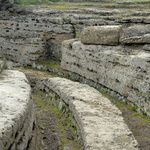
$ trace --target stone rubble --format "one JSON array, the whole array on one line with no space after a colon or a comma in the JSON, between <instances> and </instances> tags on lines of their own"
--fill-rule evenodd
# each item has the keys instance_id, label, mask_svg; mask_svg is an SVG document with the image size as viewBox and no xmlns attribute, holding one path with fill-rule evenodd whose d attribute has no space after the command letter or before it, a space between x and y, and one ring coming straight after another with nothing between
<instances>
[{"instance_id":1,"label":"stone rubble","mask_svg":"<svg viewBox=\"0 0 150 150\"><path fill-rule=\"evenodd\" d=\"M36 61L38 61L44 58L49 58L61 60L61 47L63 40L68 40L75 37L80 37L80 34L83 29L88 26L121 25L125 28L136 25L142 25L144 26L150 24L150 18L148 9L145 13L142 10L138 11L132 11L126 12L118 8L123 7L132 7L131 5L111 4L104 8L93 8L94 5L88 5L90 6L85 8L79 7L70 7L66 10L55 10L48 6L15 6L7 11L1 11L0 16L0 33L1 37L0 42L1 47L0 48L0 52L4 53L7 59L15 61L22 65L27 65L25 64L32 65ZM131 38L127 40L124 36L121 41L124 43L134 43L131 41L137 41L137 43L141 43L141 37L134 37L135 39ZM12 53L10 51L10 47L7 45L12 45L12 41L22 41L22 43L17 43L12 49ZM142 44L144 39L148 44L149 38L149 34L143 35L142 40ZM39 39L38 43L32 43L28 42L28 39L35 39ZM34 52L35 47L39 47L39 52L33 53L32 48ZM142 4L147 8L149 3L147 4ZM26 45L26 49L22 48L22 45ZM133 4L135 5L140 8L139 4ZM19 54L24 53L24 56Z\"/></svg>"},{"instance_id":2,"label":"stone rubble","mask_svg":"<svg viewBox=\"0 0 150 150\"><path fill-rule=\"evenodd\" d=\"M19 8L15 7L10 9L10 12L0 12L0 53L4 54L6 58L22 65L33 65L35 61L49 58L62 59L61 67L97 84L105 86L111 90L118 93L129 100L133 104L137 105L140 110L150 116L150 77L150 52L149 44L150 38L149 27L150 19L149 12L143 13L137 12L124 14L124 11L114 10L110 11L94 9L80 9L63 11L50 9L48 7L38 8L31 6L28 8ZM91 87L60 78L36 79L34 83L40 89L48 91L52 90L58 94L68 105L80 127L85 148L85 150L110 150L138 150L138 145L133 136L121 117L121 112L96 90ZM0 113L2 121L0 121L0 148L6 149L25 150L31 137L33 121L32 102L30 99L30 88L24 75L16 71L3 71L0 77ZM93 26L101 26L104 25L109 25L109 32L106 27L89 27L91 31L83 35L87 28L82 32L81 39L82 43L77 39L68 40L78 35L84 27ZM133 8L137 7L134 3L123 6ZM110 7L114 9L116 7L121 8L123 4L117 4ZM0 59L0 71L2 71L3 62ZM100 33L97 29L103 29ZM61 51L62 41L63 42L62 53ZM11 103L13 99L15 103ZM95 36L93 38L93 31ZM8 99L7 102L3 100ZM18 110L16 106L20 108Z\"/></svg>"}]
</instances>

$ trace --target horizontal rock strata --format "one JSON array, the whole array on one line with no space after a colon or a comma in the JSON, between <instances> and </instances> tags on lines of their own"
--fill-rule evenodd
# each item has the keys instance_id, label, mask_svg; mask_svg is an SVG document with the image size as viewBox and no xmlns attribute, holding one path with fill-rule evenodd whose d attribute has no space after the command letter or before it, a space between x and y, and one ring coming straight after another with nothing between
<instances>
[{"instance_id":1,"label":"horizontal rock strata","mask_svg":"<svg viewBox=\"0 0 150 150\"><path fill-rule=\"evenodd\" d=\"M0 52L4 54L6 58L14 62L26 65L30 65L34 62L38 60L44 59L46 54L45 47L45 40L44 40L40 38L35 38L21 39L23 38L15 39L9 39L1 38L0 36L0 46L1 44Z\"/></svg>"},{"instance_id":2,"label":"horizontal rock strata","mask_svg":"<svg viewBox=\"0 0 150 150\"><path fill-rule=\"evenodd\" d=\"M61 67L64 69L77 74L87 79L91 80L108 88L119 93L127 98L131 102L137 105L139 109L140 109L146 113L150 116L150 100L149 102L150 94L149 96L150 90L150 80L149 76L150 72L150 61L149 63L150 54L147 45L143 47L137 46L123 46L119 45L117 46L95 45L86 45L75 39L70 40L64 41L62 49L62 58ZM141 51L145 48L147 48L147 51Z\"/></svg>"},{"instance_id":3,"label":"horizontal rock strata","mask_svg":"<svg viewBox=\"0 0 150 150\"><path fill-rule=\"evenodd\" d=\"M32 71L25 71L32 85L37 89L43 90L48 92L52 90L54 92L67 104L74 117L80 128L85 150L98 150L102 149L106 150L125 150L123 149L138 150L138 145L131 132L127 126L124 122L123 118L122 118L120 110L113 105L109 100L101 95L98 91L91 87L87 85L76 82L71 81L67 79L56 77L56 78L45 76L44 73L41 79L39 77L35 77L35 74L39 74ZM42 76L40 73L38 76Z\"/></svg>"},{"instance_id":4,"label":"horizontal rock strata","mask_svg":"<svg viewBox=\"0 0 150 150\"><path fill-rule=\"evenodd\" d=\"M121 37L120 40L121 43L126 43L130 44L137 43L150 43L150 25L144 25L146 26L142 25L135 25L137 26L132 26L124 29Z\"/></svg>"},{"instance_id":5,"label":"horizontal rock strata","mask_svg":"<svg viewBox=\"0 0 150 150\"><path fill-rule=\"evenodd\" d=\"M32 136L32 132L34 119L33 110L33 103L30 96L31 96L31 90L27 80L24 74L18 71L3 71L0 75L0 149L3 150L27 150L27 147Z\"/></svg>"},{"instance_id":6,"label":"horizontal rock strata","mask_svg":"<svg viewBox=\"0 0 150 150\"><path fill-rule=\"evenodd\" d=\"M63 17L42 16L38 15L37 16L32 14L32 15L15 16L9 17L6 19L0 19L0 36L1 34L0 41L0 52L4 54L5 54L6 58L13 61L23 64L32 65L33 62L36 61L40 60L49 56L52 58L59 59L61 58L61 45L63 40L66 40L74 37L74 33L73 35L74 30L72 26L68 21L63 19Z\"/></svg>"}]
</instances>

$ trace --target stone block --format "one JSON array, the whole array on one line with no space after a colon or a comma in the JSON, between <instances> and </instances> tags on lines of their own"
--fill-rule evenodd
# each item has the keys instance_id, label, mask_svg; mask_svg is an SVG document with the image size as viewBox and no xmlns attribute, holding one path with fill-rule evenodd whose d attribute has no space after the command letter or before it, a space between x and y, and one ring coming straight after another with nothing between
<instances>
[{"instance_id":1,"label":"stone block","mask_svg":"<svg viewBox=\"0 0 150 150\"><path fill-rule=\"evenodd\" d=\"M136 25L134 26L133 26L123 29L122 36L121 34L120 41L122 43L132 44L137 43L150 43L150 25Z\"/></svg>"},{"instance_id":2,"label":"stone block","mask_svg":"<svg viewBox=\"0 0 150 150\"><path fill-rule=\"evenodd\" d=\"M93 27L88 27L84 29L83 30L81 34L81 42L85 44L98 44L113 45L117 45L119 42L120 33L122 29L122 27L120 26L91 26Z\"/></svg>"}]
</instances>

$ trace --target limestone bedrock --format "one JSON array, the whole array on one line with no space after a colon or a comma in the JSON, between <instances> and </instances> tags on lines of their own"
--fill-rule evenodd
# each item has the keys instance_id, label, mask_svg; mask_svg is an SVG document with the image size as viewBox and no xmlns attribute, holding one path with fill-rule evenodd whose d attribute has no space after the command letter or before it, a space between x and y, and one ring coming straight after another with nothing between
<instances>
[{"instance_id":1,"label":"limestone bedrock","mask_svg":"<svg viewBox=\"0 0 150 150\"><path fill-rule=\"evenodd\" d=\"M102 44L111 45L115 45L119 43L120 34L122 27L123 26L92 26L90 27L84 28L82 32L81 33L81 42L85 44Z\"/></svg>"},{"instance_id":2,"label":"limestone bedrock","mask_svg":"<svg viewBox=\"0 0 150 150\"><path fill-rule=\"evenodd\" d=\"M125 123L121 113L119 109L111 103L109 99L105 97L98 91L91 87L87 85L76 82L71 81L67 79L56 77L46 77L38 78L40 77L35 77L35 73L26 72L29 79L36 89L47 91L47 92L52 90L54 92L68 105L69 109L72 113L80 129L83 141L84 146L84 150L138 150L138 146L137 142L128 127Z\"/></svg>"},{"instance_id":3,"label":"limestone bedrock","mask_svg":"<svg viewBox=\"0 0 150 150\"><path fill-rule=\"evenodd\" d=\"M77 74L85 78L86 79L91 80L96 83L100 84L114 91L115 91L124 96L131 102L137 105L139 109L147 113L150 117L150 103L149 99L150 93L150 81L149 77L150 73L150 63L149 61L150 55L149 51L142 51L140 47L130 47L136 50L130 50L129 48L130 55L123 52L128 48L121 45L116 46L96 45L87 45L82 43L76 39L71 39L73 40L68 40L63 42L62 51L62 56L61 67L64 69Z\"/></svg>"},{"instance_id":4,"label":"limestone bedrock","mask_svg":"<svg viewBox=\"0 0 150 150\"><path fill-rule=\"evenodd\" d=\"M3 69L5 64L5 63L4 59L1 55L0 53L0 74Z\"/></svg>"},{"instance_id":5,"label":"limestone bedrock","mask_svg":"<svg viewBox=\"0 0 150 150\"><path fill-rule=\"evenodd\" d=\"M9 150L7 149L14 150L26 150L29 142L32 136L32 132L34 119L33 107L33 103L31 99L31 89L26 78L24 74L18 71L4 70L0 75L0 150Z\"/></svg>"},{"instance_id":6,"label":"limestone bedrock","mask_svg":"<svg viewBox=\"0 0 150 150\"><path fill-rule=\"evenodd\" d=\"M136 25L126 28L123 29L122 36L120 38L120 42L123 43L133 44L134 43L150 43L150 25Z\"/></svg>"},{"instance_id":7,"label":"limestone bedrock","mask_svg":"<svg viewBox=\"0 0 150 150\"><path fill-rule=\"evenodd\" d=\"M35 61L39 61L40 60L45 59L49 56L51 56L51 58L60 59L61 57L61 44L63 40L69 39L74 37L73 31L74 32L72 25L67 22L61 17L48 15L44 16L33 14L28 14L30 15L20 16L10 16L5 19L0 18L0 46L1 44L0 51L3 55L4 54L7 59L13 61L13 62L25 65L32 65Z\"/></svg>"}]
</instances>

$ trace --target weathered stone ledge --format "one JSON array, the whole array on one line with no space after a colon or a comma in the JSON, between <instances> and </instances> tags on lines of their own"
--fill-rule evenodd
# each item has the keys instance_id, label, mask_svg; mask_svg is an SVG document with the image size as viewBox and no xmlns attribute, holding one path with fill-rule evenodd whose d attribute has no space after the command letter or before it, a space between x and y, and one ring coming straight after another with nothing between
<instances>
[{"instance_id":1,"label":"weathered stone ledge","mask_svg":"<svg viewBox=\"0 0 150 150\"><path fill-rule=\"evenodd\" d=\"M33 124L34 120L33 105L33 103L30 96L31 96L31 89L26 78L24 74L18 71L4 70L0 75L0 149L3 150L27 150L28 144L32 137Z\"/></svg>"},{"instance_id":2,"label":"weathered stone ledge","mask_svg":"<svg viewBox=\"0 0 150 150\"><path fill-rule=\"evenodd\" d=\"M62 54L63 52L61 66L64 69L77 74L87 79L100 84L116 92L125 97L129 100L134 104L138 106L139 110L143 111L148 115L150 115L149 106L150 103L149 98L149 88L150 84L149 77L150 72L149 67L149 55L150 57L149 51L140 51L141 47L132 47L128 50L126 48L119 45L117 46L95 45L86 45L82 43L76 39L65 41L63 43ZM129 54L123 51L127 51L132 54Z\"/></svg>"},{"instance_id":3,"label":"weathered stone ledge","mask_svg":"<svg viewBox=\"0 0 150 150\"><path fill-rule=\"evenodd\" d=\"M106 98L101 95L98 91L87 85L76 82L71 81L66 79L57 77L55 78L48 76L43 75L43 77L36 77L34 71L25 71L31 83L35 88L46 91L53 91L68 105L69 109L72 113L80 129L83 141L84 146L84 150L96 150L103 149L114 150L118 149L121 150L125 149L136 150L138 149L138 145L136 140L134 139L133 135L125 123L118 108L117 108ZM41 72L39 75L42 76Z\"/></svg>"},{"instance_id":4,"label":"weathered stone ledge","mask_svg":"<svg viewBox=\"0 0 150 150\"><path fill-rule=\"evenodd\" d=\"M1 53L4 54L7 59L16 63L27 65L30 65L37 60L44 59L45 57L46 52L45 49L45 40L44 40L41 38L32 38L22 39L24 38L12 39L4 38L0 37L0 43L2 47L0 50Z\"/></svg>"},{"instance_id":5,"label":"weathered stone ledge","mask_svg":"<svg viewBox=\"0 0 150 150\"><path fill-rule=\"evenodd\" d=\"M119 43L124 44L149 44L150 42L150 25L136 25L125 28L122 27L124 26L120 26L116 25L118 26L91 26L83 29L82 33L81 34L81 42L85 44L89 44L100 45L100 44L105 45L118 45Z\"/></svg>"}]
</instances>

